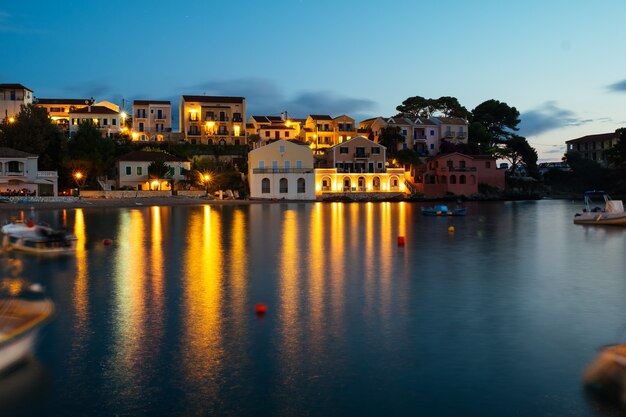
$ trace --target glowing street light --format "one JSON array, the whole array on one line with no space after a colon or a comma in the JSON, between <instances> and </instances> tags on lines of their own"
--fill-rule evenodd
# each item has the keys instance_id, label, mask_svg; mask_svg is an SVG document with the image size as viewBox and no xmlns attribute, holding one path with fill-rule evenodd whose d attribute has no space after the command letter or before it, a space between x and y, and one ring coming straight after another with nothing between
<instances>
[{"instance_id":1,"label":"glowing street light","mask_svg":"<svg viewBox=\"0 0 626 417\"><path fill-rule=\"evenodd\" d=\"M9 123L13 123L15 122L15 118L13 117L9 117L8 120Z\"/></svg>"},{"instance_id":2,"label":"glowing street light","mask_svg":"<svg viewBox=\"0 0 626 417\"><path fill-rule=\"evenodd\" d=\"M210 175L207 173L206 173L202 176L202 181L204 182L205 186L205 196L207 196L208 198L209 188Z\"/></svg>"},{"instance_id":3,"label":"glowing street light","mask_svg":"<svg viewBox=\"0 0 626 417\"><path fill-rule=\"evenodd\" d=\"M83 179L83 175L80 171L76 171L75 173L74 171L73 177L76 183L77 189L77 196L80 196L80 190L81 180Z\"/></svg>"}]
</instances>

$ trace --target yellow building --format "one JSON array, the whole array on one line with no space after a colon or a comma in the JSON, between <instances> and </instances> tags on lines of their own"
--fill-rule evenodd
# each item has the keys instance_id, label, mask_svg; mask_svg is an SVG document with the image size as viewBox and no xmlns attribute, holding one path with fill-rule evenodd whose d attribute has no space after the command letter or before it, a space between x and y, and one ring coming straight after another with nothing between
<instances>
[{"instance_id":1,"label":"yellow building","mask_svg":"<svg viewBox=\"0 0 626 417\"><path fill-rule=\"evenodd\" d=\"M182 95L179 109L180 129L186 141L195 144L243 145L247 143L246 136L246 102L244 97L208 96L200 96Z\"/></svg>"},{"instance_id":2,"label":"yellow building","mask_svg":"<svg viewBox=\"0 0 626 417\"><path fill-rule=\"evenodd\" d=\"M300 139L301 123L298 119L294 120L287 118L285 112L280 116L251 116L248 120L248 135L259 135L258 143L254 143L254 147L262 146L268 142L281 139L288 140Z\"/></svg>"},{"instance_id":3,"label":"yellow building","mask_svg":"<svg viewBox=\"0 0 626 417\"><path fill-rule=\"evenodd\" d=\"M333 118L328 115L309 115L304 123L304 133L302 137L305 141L309 143L315 154L323 154L326 149L349 140L366 131L358 129L353 118L343 115Z\"/></svg>"},{"instance_id":4,"label":"yellow building","mask_svg":"<svg viewBox=\"0 0 626 417\"><path fill-rule=\"evenodd\" d=\"M338 168L317 168L315 171L315 190L317 196L325 196L345 194L364 193L387 193L398 194L406 192L405 179L405 172L403 168L388 168L385 172L377 173L358 173L338 172Z\"/></svg>"}]
</instances>

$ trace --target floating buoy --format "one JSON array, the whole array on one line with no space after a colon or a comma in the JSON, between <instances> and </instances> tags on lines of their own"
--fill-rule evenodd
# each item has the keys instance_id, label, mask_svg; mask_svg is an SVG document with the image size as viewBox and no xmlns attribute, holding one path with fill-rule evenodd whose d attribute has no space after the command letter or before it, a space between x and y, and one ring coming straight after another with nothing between
<instances>
[{"instance_id":1,"label":"floating buoy","mask_svg":"<svg viewBox=\"0 0 626 417\"><path fill-rule=\"evenodd\" d=\"M28 222L27 223L27 227L30 228L34 227L34 222L30 221Z\"/></svg>"},{"instance_id":2,"label":"floating buoy","mask_svg":"<svg viewBox=\"0 0 626 417\"><path fill-rule=\"evenodd\" d=\"M403 236L398 236L397 241L397 245L400 246L405 246L405 237Z\"/></svg>"},{"instance_id":3,"label":"floating buoy","mask_svg":"<svg viewBox=\"0 0 626 417\"><path fill-rule=\"evenodd\" d=\"M260 304L256 304L255 309L256 315L259 316L264 316L267 311L267 307L265 304L259 303Z\"/></svg>"},{"instance_id":4,"label":"floating buoy","mask_svg":"<svg viewBox=\"0 0 626 417\"><path fill-rule=\"evenodd\" d=\"M111 245L112 244L112 240L110 239L104 239L103 242L104 245L107 246Z\"/></svg>"},{"instance_id":5,"label":"floating buoy","mask_svg":"<svg viewBox=\"0 0 626 417\"><path fill-rule=\"evenodd\" d=\"M450 233L454 233L455 229L454 226L449 226L448 228L448 232Z\"/></svg>"}]
</instances>

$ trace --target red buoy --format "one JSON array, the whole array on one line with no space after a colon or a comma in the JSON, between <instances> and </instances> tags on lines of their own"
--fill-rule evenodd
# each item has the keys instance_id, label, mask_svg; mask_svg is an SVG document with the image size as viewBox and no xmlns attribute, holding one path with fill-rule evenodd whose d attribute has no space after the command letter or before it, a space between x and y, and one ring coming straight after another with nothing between
<instances>
[{"instance_id":1,"label":"red buoy","mask_svg":"<svg viewBox=\"0 0 626 417\"><path fill-rule=\"evenodd\" d=\"M34 227L34 223L33 221L29 221L28 223L27 221L27 227L30 228Z\"/></svg>"},{"instance_id":2,"label":"red buoy","mask_svg":"<svg viewBox=\"0 0 626 417\"><path fill-rule=\"evenodd\" d=\"M405 237L403 236L398 236L397 241L397 245L400 246L405 246Z\"/></svg>"},{"instance_id":3,"label":"red buoy","mask_svg":"<svg viewBox=\"0 0 626 417\"><path fill-rule=\"evenodd\" d=\"M103 244L106 246L108 246L112 244L112 240L110 239L104 239Z\"/></svg>"},{"instance_id":4,"label":"red buoy","mask_svg":"<svg viewBox=\"0 0 626 417\"><path fill-rule=\"evenodd\" d=\"M260 304L256 304L255 309L257 316L263 316L267 311L267 307L265 304L259 303Z\"/></svg>"}]
</instances>

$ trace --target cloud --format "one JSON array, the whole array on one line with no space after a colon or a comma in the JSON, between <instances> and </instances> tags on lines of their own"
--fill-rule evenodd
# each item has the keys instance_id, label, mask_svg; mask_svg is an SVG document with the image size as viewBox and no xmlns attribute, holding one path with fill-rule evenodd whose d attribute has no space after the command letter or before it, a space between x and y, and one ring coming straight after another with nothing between
<instances>
[{"instance_id":1,"label":"cloud","mask_svg":"<svg viewBox=\"0 0 626 417\"><path fill-rule=\"evenodd\" d=\"M553 148L555 149L546 150L548 151L543 151L544 154L562 154L565 152L565 148L564 146L560 146L558 147Z\"/></svg>"},{"instance_id":2,"label":"cloud","mask_svg":"<svg viewBox=\"0 0 626 417\"><path fill-rule=\"evenodd\" d=\"M607 87L608 90L612 92L626 92L626 79L625 79L612 84L608 86Z\"/></svg>"},{"instance_id":3,"label":"cloud","mask_svg":"<svg viewBox=\"0 0 626 417\"><path fill-rule=\"evenodd\" d=\"M242 96L246 97L247 115L278 115L285 110L293 117L305 117L310 114L327 114L334 116L346 114L354 118L356 114L366 113L375 108L376 103L367 99L342 96L328 91L308 91L296 93L293 97L289 97L274 81L262 78L243 78L231 80L204 82L181 89L182 94L196 95L201 94L211 95Z\"/></svg>"},{"instance_id":4,"label":"cloud","mask_svg":"<svg viewBox=\"0 0 626 417\"><path fill-rule=\"evenodd\" d=\"M593 119L579 119L574 112L570 110L558 107L556 101L548 101L539 107L520 114L521 121L519 126L521 135L526 137L541 134L555 129L572 126L579 126L593 122Z\"/></svg>"}]
</instances>

